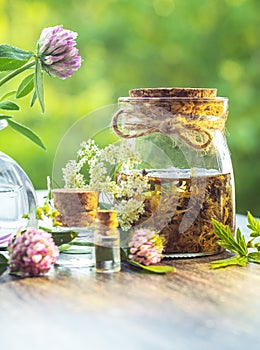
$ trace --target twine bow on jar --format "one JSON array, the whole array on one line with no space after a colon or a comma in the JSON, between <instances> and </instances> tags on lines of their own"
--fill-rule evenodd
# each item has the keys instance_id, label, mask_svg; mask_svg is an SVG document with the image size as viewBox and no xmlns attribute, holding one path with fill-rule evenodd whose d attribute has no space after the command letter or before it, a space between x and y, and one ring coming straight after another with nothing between
<instances>
[{"instance_id":1,"label":"twine bow on jar","mask_svg":"<svg viewBox=\"0 0 260 350\"><path fill-rule=\"evenodd\" d=\"M130 108L121 108L115 113L112 119L112 126L117 135L126 139L142 137L157 132L163 133L168 136L178 135L186 144L195 149L202 150L207 150L212 142L213 137L212 132L216 130L224 131L227 115L226 111L217 116L213 115L207 115L178 113L174 114L163 107L153 106L140 107L135 105Z\"/></svg>"}]
</instances>

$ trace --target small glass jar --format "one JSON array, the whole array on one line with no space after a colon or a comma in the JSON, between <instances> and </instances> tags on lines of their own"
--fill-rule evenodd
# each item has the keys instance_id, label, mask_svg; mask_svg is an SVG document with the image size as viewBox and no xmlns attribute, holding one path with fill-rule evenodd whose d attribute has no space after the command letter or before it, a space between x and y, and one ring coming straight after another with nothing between
<instances>
[{"instance_id":1,"label":"small glass jar","mask_svg":"<svg viewBox=\"0 0 260 350\"><path fill-rule=\"evenodd\" d=\"M97 226L94 235L95 256L96 266L96 272L101 273L108 273L119 272L121 268L120 249L120 234L118 228L117 212L113 210L97 210Z\"/></svg>"},{"instance_id":2,"label":"small glass jar","mask_svg":"<svg viewBox=\"0 0 260 350\"><path fill-rule=\"evenodd\" d=\"M56 265L64 267L94 267L94 253L93 242L96 218L96 214L98 207L99 192L90 190L80 189L62 188L64 189L52 189L52 195L55 209L60 213L56 220L62 224L57 230L62 232L64 231L71 230L77 232L77 237L63 250L58 259Z\"/></svg>"},{"instance_id":3,"label":"small glass jar","mask_svg":"<svg viewBox=\"0 0 260 350\"><path fill-rule=\"evenodd\" d=\"M136 89L130 91L130 97L119 97L119 109L113 118L112 124L115 131L121 138L129 140L141 155L142 162L136 171L149 177L150 190L146 195L144 213L134 226L150 227L155 228L165 239L165 256L172 257L193 257L218 253L223 250L217 243L218 238L215 234L211 219L215 219L230 227L233 232L235 228L235 198L233 172L231 160L224 132L228 111L228 98L216 97L217 89L185 88L160 88L156 89Z\"/></svg>"}]
</instances>

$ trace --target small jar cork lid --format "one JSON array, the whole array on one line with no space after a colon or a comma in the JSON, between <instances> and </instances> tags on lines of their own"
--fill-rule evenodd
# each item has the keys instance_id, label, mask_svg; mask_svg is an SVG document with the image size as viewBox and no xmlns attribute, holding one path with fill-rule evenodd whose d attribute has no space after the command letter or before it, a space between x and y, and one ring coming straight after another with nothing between
<instances>
[{"instance_id":1,"label":"small jar cork lid","mask_svg":"<svg viewBox=\"0 0 260 350\"><path fill-rule=\"evenodd\" d=\"M160 98L165 97L179 97L202 98L215 98L217 95L217 89L215 88L177 88L173 87L175 88L145 88L133 89L129 91L129 95L133 98L138 97L151 97L156 98L156 97Z\"/></svg>"},{"instance_id":2,"label":"small jar cork lid","mask_svg":"<svg viewBox=\"0 0 260 350\"><path fill-rule=\"evenodd\" d=\"M52 193L54 200L54 205L60 212L64 209L72 216L78 212L81 206L83 208L79 211L90 211L94 210L98 208L99 192L90 190L78 189L68 189L64 188L62 189L52 189ZM73 209L76 209L74 214Z\"/></svg>"},{"instance_id":3,"label":"small jar cork lid","mask_svg":"<svg viewBox=\"0 0 260 350\"><path fill-rule=\"evenodd\" d=\"M116 227L118 226L117 213L115 210L104 210L100 209L98 210L97 211L97 218L99 222L99 224L109 227Z\"/></svg>"}]
</instances>

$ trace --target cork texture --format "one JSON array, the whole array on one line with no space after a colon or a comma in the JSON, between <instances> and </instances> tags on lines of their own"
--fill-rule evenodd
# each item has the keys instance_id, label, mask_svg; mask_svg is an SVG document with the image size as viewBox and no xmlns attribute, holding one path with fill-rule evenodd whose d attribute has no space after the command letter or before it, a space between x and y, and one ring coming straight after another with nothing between
<instances>
[{"instance_id":1,"label":"cork texture","mask_svg":"<svg viewBox=\"0 0 260 350\"><path fill-rule=\"evenodd\" d=\"M58 219L62 224L64 226L83 227L92 225L96 217L96 211L98 207L98 203L99 193L96 191L91 191L68 189L58 189L52 191L53 198L54 202L54 207L59 211L60 215Z\"/></svg>"},{"instance_id":2,"label":"cork texture","mask_svg":"<svg viewBox=\"0 0 260 350\"><path fill-rule=\"evenodd\" d=\"M181 97L202 98L213 98L217 96L217 89L213 88L141 88L139 89L133 89L129 91L130 98L131 97Z\"/></svg>"},{"instance_id":3,"label":"cork texture","mask_svg":"<svg viewBox=\"0 0 260 350\"><path fill-rule=\"evenodd\" d=\"M225 120L228 110L228 98L217 97L217 89L213 88L212 89L204 88L144 88L142 89L134 89L129 91L130 97L120 97L118 101L120 107L124 108L128 106L132 108L137 108L142 113L149 113L149 108L153 107L157 107L169 112L174 115L179 114L203 116L210 116L223 117ZM160 114L159 109L158 112Z\"/></svg>"}]
</instances>

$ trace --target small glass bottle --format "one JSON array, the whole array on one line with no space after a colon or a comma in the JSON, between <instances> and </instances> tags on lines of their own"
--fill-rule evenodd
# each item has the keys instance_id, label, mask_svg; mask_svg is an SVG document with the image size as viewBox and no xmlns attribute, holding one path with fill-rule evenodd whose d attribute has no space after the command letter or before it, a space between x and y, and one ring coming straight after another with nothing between
<instances>
[{"instance_id":1,"label":"small glass bottle","mask_svg":"<svg viewBox=\"0 0 260 350\"><path fill-rule=\"evenodd\" d=\"M113 210L97 210L97 227L94 234L95 257L96 265L96 272L101 273L108 273L119 272L121 268L120 253L120 234L118 228L117 212Z\"/></svg>"}]
</instances>

